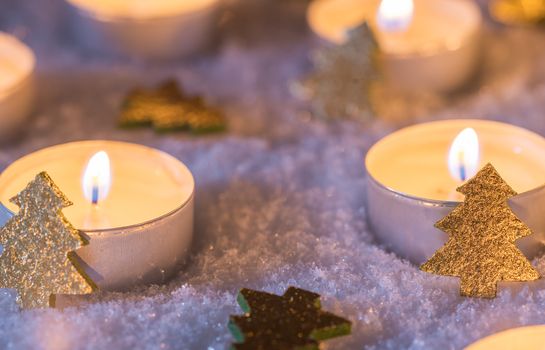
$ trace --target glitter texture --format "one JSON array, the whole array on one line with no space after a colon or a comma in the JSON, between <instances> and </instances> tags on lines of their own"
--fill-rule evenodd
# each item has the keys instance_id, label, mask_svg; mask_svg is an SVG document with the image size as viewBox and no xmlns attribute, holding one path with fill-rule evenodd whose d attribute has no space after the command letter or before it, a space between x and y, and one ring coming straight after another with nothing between
<instances>
[{"instance_id":1,"label":"glitter texture","mask_svg":"<svg viewBox=\"0 0 545 350\"><path fill-rule=\"evenodd\" d=\"M345 319L321 310L320 295L299 288L289 287L283 296L247 289L242 289L239 294L237 300L246 315L242 316L231 316L229 327L238 343L234 344L233 348L239 350L252 349L269 350L310 349L319 349L318 341L349 334L351 329L351 322Z\"/></svg>"},{"instance_id":2,"label":"glitter texture","mask_svg":"<svg viewBox=\"0 0 545 350\"><path fill-rule=\"evenodd\" d=\"M225 129L225 119L221 113L217 110L206 106L204 100L200 97L187 97L183 94L174 80L171 80L164 83L155 90L149 90L137 89L133 91L126 97L121 114L119 124L123 127L128 127L152 124L157 131L163 132L188 129L196 133L219 131Z\"/></svg>"},{"instance_id":3,"label":"glitter texture","mask_svg":"<svg viewBox=\"0 0 545 350\"><path fill-rule=\"evenodd\" d=\"M46 173L40 173L28 186L15 197L11 201L20 208L19 213L6 223L0 231L0 243L3 247L3 251L0 257L0 287L16 289L18 294L17 301L20 306L25 309L55 306L55 294L84 294L92 292L94 285L86 275L77 268L76 258L72 252L87 243L80 234L67 220L62 213L62 209L72 204L53 182Z\"/></svg>"},{"instance_id":4,"label":"glitter texture","mask_svg":"<svg viewBox=\"0 0 545 350\"><path fill-rule=\"evenodd\" d=\"M379 75L377 68L378 46L368 25L365 23L349 32L349 41L341 45L325 48L317 52L314 58L314 70L309 77L300 83L296 83L293 87L295 94L310 101L313 112L318 117L331 119L340 118L368 119L371 115L371 107L370 100L372 87Z\"/></svg>"},{"instance_id":5,"label":"glitter texture","mask_svg":"<svg viewBox=\"0 0 545 350\"><path fill-rule=\"evenodd\" d=\"M515 241L532 233L528 227L516 217L508 205L507 200L517 194L501 177L491 164L488 164L456 191L465 195L465 201L457 206L448 216L437 222L436 227L447 233L449 237L447 243L434 254L421 268L424 271L441 275L456 276L461 278L461 287L460 292L462 296L493 298L497 295L497 281L529 281L539 279L540 275L515 245Z\"/></svg>"}]
</instances>

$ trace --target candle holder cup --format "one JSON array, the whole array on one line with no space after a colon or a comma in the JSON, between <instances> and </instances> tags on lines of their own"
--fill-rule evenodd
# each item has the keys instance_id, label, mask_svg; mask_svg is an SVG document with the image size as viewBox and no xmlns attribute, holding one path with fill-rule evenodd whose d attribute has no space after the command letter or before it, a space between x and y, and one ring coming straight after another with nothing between
<instances>
[{"instance_id":1,"label":"candle holder cup","mask_svg":"<svg viewBox=\"0 0 545 350\"><path fill-rule=\"evenodd\" d=\"M9 75L13 74L14 79L10 79L8 86L0 87L0 144L9 142L13 140L18 136L30 114L33 108L34 94L34 75L36 60L34 53L25 45L10 35L0 32L0 65L4 62L11 67L12 72ZM0 80L7 78L4 76L0 76Z\"/></svg>"},{"instance_id":2,"label":"candle holder cup","mask_svg":"<svg viewBox=\"0 0 545 350\"><path fill-rule=\"evenodd\" d=\"M193 234L194 200L194 180L188 168L176 159L163 152L139 145L108 141L86 141L65 144L44 149L24 157L10 165L0 176L0 226L9 220L17 209L9 200L20 191L37 172L47 171L59 187L75 204L63 209L64 216L89 239L89 244L76 251L86 272L102 291L124 291L137 285L156 284L165 282L176 273L184 262L190 250ZM96 207L85 199L80 181L81 171L90 156L103 150L111 156L114 179L109 197Z\"/></svg>"},{"instance_id":3,"label":"candle holder cup","mask_svg":"<svg viewBox=\"0 0 545 350\"><path fill-rule=\"evenodd\" d=\"M376 18L381 0L315 0L308 7L307 20L311 29L322 41L324 45L338 45L346 42L349 31L367 21L374 33L381 52L378 59L386 81L391 87L405 91L420 91L432 93L449 93L460 89L470 82L480 67L481 57L482 17L479 7L471 0L414 0L414 13L410 14L411 19L407 28L393 30L383 29Z\"/></svg>"},{"instance_id":4,"label":"candle holder cup","mask_svg":"<svg viewBox=\"0 0 545 350\"><path fill-rule=\"evenodd\" d=\"M545 154L545 139L530 131L507 124L481 120L448 120L417 125L403 129L387 136L372 147L367 154L365 162L367 172L366 187L367 219L371 229L379 241L387 248L399 256L419 265L428 260L447 240L447 234L434 227L435 223L449 214L460 201L447 199L460 184L448 177L447 156L450 143L456 134L468 126L475 129L481 140L482 163L492 163L506 180L520 194L510 199L509 204L517 216L533 231L532 235L517 240L516 244L528 258L533 258L545 245L545 217L541 211L545 203L545 160L542 155ZM418 193L417 186L421 192L434 193L430 190L422 191L423 187L435 186L437 178L445 178L449 188L446 193L434 195L445 199L435 198Z\"/></svg>"},{"instance_id":5,"label":"candle holder cup","mask_svg":"<svg viewBox=\"0 0 545 350\"><path fill-rule=\"evenodd\" d=\"M94 8L92 2L84 1L85 7L80 1L66 0L74 19L73 24L77 38L87 48L93 51L153 60L166 60L190 56L203 50L211 43L217 18L220 8L220 2L216 0L206 1L200 0L205 4L189 12L177 12L176 10L156 16L140 17L129 14L103 14L98 8Z\"/></svg>"}]
</instances>

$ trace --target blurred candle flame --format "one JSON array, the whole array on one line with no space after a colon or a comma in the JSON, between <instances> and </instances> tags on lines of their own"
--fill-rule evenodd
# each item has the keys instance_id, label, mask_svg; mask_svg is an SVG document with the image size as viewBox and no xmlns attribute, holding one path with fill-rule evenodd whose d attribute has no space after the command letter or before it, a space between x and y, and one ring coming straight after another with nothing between
<instances>
[{"instance_id":1,"label":"blurred candle flame","mask_svg":"<svg viewBox=\"0 0 545 350\"><path fill-rule=\"evenodd\" d=\"M84 195L91 203L96 204L100 201L104 200L108 195L111 187L111 173L110 160L108 155L105 151L100 151L91 157L88 163L84 173L82 182Z\"/></svg>"},{"instance_id":2,"label":"blurred candle flame","mask_svg":"<svg viewBox=\"0 0 545 350\"><path fill-rule=\"evenodd\" d=\"M471 128L467 128L460 132L454 140L450 148L448 156L448 166L451 176L456 180L462 182L472 177L477 173L480 160L480 149L478 136L475 130Z\"/></svg>"},{"instance_id":3,"label":"blurred candle flame","mask_svg":"<svg viewBox=\"0 0 545 350\"><path fill-rule=\"evenodd\" d=\"M412 21L414 10L414 5L413 0L382 0L377 13L377 20L379 28L387 32L398 32L405 31L410 25Z\"/></svg>"}]
</instances>

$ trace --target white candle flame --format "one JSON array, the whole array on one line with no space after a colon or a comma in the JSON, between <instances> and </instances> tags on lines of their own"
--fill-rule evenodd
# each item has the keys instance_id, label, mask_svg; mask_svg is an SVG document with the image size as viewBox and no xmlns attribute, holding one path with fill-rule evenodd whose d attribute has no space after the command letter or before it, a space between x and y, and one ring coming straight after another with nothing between
<instances>
[{"instance_id":1,"label":"white candle flame","mask_svg":"<svg viewBox=\"0 0 545 350\"><path fill-rule=\"evenodd\" d=\"M88 200L94 204L98 204L99 201L103 201L108 195L111 187L111 173L110 160L107 153L102 150L91 157L88 163L84 173L82 182L84 195Z\"/></svg>"},{"instance_id":2,"label":"white candle flame","mask_svg":"<svg viewBox=\"0 0 545 350\"><path fill-rule=\"evenodd\" d=\"M472 177L477 173L480 160L480 149L478 136L475 130L471 128L467 128L460 132L454 140L450 148L448 156L448 166L451 176L458 181L462 182Z\"/></svg>"},{"instance_id":3,"label":"white candle flame","mask_svg":"<svg viewBox=\"0 0 545 350\"><path fill-rule=\"evenodd\" d=\"M382 0L378 10L377 17L378 26L384 31L389 32L396 32L405 31L410 25L412 21L414 10L414 5L413 0Z\"/></svg>"}]
</instances>

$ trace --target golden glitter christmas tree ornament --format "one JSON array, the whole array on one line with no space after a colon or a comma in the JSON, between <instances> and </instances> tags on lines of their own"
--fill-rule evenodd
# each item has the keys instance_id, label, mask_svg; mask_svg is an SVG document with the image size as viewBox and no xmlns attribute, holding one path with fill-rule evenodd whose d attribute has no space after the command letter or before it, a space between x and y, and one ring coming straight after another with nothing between
<instances>
[{"instance_id":1,"label":"golden glitter christmas tree ornament","mask_svg":"<svg viewBox=\"0 0 545 350\"><path fill-rule=\"evenodd\" d=\"M54 306L56 294L89 294L95 289L95 285L77 264L77 260L73 251L88 243L82 236L67 220L62 213L62 209L72 204L54 183L46 173L42 172L21 192L10 201L20 208L19 212L7 222L5 226L0 229L0 243L3 249L0 259L0 288L11 288L17 291L17 302L24 309L39 308Z\"/></svg>"},{"instance_id":2,"label":"golden glitter christmas tree ornament","mask_svg":"<svg viewBox=\"0 0 545 350\"><path fill-rule=\"evenodd\" d=\"M351 330L351 322L335 315L321 310L320 295L301 289L289 287L283 296L247 289L241 289L237 299L240 306L246 314L242 316L231 316L228 326L237 343L233 344L232 349L241 350L266 350L319 349L319 341L350 334Z\"/></svg>"},{"instance_id":3,"label":"golden glitter christmas tree ornament","mask_svg":"<svg viewBox=\"0 0 545 350\"><path fill-rule=\"evenodd\" d=\"M491 164L487 164L476 176L456 190L465 195L465 201L457 206L448 216L437 222L435 226L450 235L447 243L434 254L431 259L421 266L421 270L434 274L461 277L461 287L460 292L462 296L492 298L496 296L498 281L529 281L539 279L540 275L514 244L517 239L530 235L531 231L522 221L517 218L508 205L508 199L517 194L501 177Z\"/></svg>"},{"instance_id":4,"label":"golden glitter christmas tree ornament","mask_svg":"<svg viewBox=\"0 0 545 350\"><path fill-rule=\"evenodd\" d=\"M119 121L120 127L130 127L151 125L159 132L164 132L180 130L189 130L196 133L201 133L219 131L224 130L226 122L223 115L219 110L208 107L202 98L198 97L187 97L180 89L174 80L170 80L161 85L155 90L147 90L137 89L128 94L124 102Z\"/></svg>"},{"instance_id":5,"label":"golden glitter christmas tree ornament","mask_svg":"<svg viewBox=\"0 0 545 350\"><path fill-rule=\"evenodd\" d=\"M294 94L310 103L314 116L328 119L347 118L368 120L373 115L371 104L371 91L373 86L379 79L381 75L378 66L379 47L369 26L365 23L350 32L348 41L340 46L324 49L316 54L314 58L314 71L305 80L296 83L291 87Z\"/></svg>"},{"instance_id":6,"label":"golden glitter christmas tree ornament","mask_svg":"<svg viewBox=\"0 0 545 350\"><path fill-rule=\"evenodd\" d=\"M498 21L506 24L521 25L545 24L545 0L494 0L489 2L489 8L491 16Z\"/></svg>"}]
</instances>

